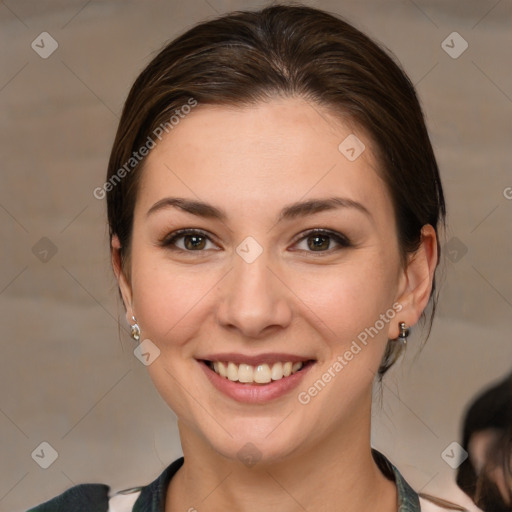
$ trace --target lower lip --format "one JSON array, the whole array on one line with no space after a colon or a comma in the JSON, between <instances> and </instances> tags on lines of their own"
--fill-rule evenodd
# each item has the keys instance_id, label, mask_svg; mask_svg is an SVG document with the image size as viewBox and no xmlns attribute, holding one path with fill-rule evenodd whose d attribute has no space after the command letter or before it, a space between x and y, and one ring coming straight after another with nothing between
<instances>
[{"instance_id":1,"label":"lower lip","mask_svg":"<svg viewBox=\"0 0 512 512\"><path fill-rule=\"evenodd\" d=\"M310 361L299 371L287 377L265 384L258 384L254 385L235 382L219 375L213 370L204 361L197 361L212 384L220 391L229 397L239 402L256 404L269 402L282 396L296 388L304 377L315 363Z\"/></svg>"}]
</instances>

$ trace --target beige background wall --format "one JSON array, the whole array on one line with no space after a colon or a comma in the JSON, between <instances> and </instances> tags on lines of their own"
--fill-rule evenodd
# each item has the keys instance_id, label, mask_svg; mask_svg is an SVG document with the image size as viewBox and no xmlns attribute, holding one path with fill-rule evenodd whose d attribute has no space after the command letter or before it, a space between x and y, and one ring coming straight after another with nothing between
<instances>
[{"instance_id":1,"label":"beige background wall","mask_svg":"<svg viewBox=\"0 0 512 512\"><path fill-rule=\"evenodd\" d=\"M155 392L143 365L134 357L109 264L104 202L93 198L92 190L103 183L106 164L121 108L132 81L161 45L198 21L229 10L262 6L265 2L216 0L164 1L79 0L65 1L5 0L0 3L0 134L1 156L0 218L0 320L2 329L0 367L0 511L24 510L57 494L75 483L104 482L117 489L147 483L181 453L173 414ZM445 274L438 314L429 342L419 357L413 357L422 335L414 330L407 355L385 380L383 402L375 405L374 444L395 462L415 489L462 499L453 484L454 472L441 457L441 452L459 436L460 417L466 403L480 388L504 375L512 365L512 274L509 269L512 251L512 199L511 149L512 83L510 60L512 45L512 3L508 0L454 0L326 1L306 2L342 15L394 51L419 91L440 165L449 209L448 248L441 266ZM30 455L45 440L58 452L58 459L47 469L42 469ZM40 33L47 32L59 43L56 51L44 60L30 46ZM470 46L455 60L440 45L455 30ZM118 336L118 317L123 328Z\"/></svg>"}]
</instances>

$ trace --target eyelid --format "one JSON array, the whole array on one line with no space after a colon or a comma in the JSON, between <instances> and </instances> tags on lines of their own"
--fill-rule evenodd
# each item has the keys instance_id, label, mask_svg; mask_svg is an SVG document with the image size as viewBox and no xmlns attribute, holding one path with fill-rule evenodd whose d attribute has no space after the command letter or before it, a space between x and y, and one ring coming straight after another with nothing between
<instances>
[{"instance_id":1,"label":"eyelid","mask_svg":"<svg viewBox=\"0 0 512 512\"><path fill-rule=\"evenodd\" d=\"M323 228L313 228L301 233L294 242L293 245L297 244L310 236L316 234L328 236L336 242L340 246L343 248L347 248L353 245L350 239L345 235L339 232ZM312 254L330 254L338 249L329 249L325 251L304 251Z\"/></svg>"},{"instance_id":2,"label":"eyelid","mask_svg":"<svg viewBox=\"0 0 512 512\"><path fill-rule=\"evenodd\" d=\"M215 237L207 232L201 229L195 228L184 228L172 232L163 237L159 242L160 245L165 247L168 246L172 246L174 242L178 239L188 235L198 235L204 237L210 241L214 242ZM185 252L205 252L203 251L182 251ZM179 250L179 248L173 247Z\"/></svg>"},{"instance_id":3,"label":"eyelid","mask_svg":"<svg viewBox=\"0 0 512 512\"><path fill-rule=\"evenodd\" d=\"M160 245L164 247L171 247L175 250L188 253L201 252L205 252L204 250L194 251L189 251L178 248L174 245L175 241L188 235L194 235L194 234L205 237L209 241L214 242L214 237L204 230L196 228L183 228L175 231L169 234L159 241ZM328 236L336 242L340 247L344 248L351 247L353 244L347 236L338 232L323 228L312 228L299 234L293 243L295 245L310 236L316 234ZM338 249L329 249L325 251L308 251L300 250L298 251L314 254L330 254Z\"/></svg>"}]
</instances>

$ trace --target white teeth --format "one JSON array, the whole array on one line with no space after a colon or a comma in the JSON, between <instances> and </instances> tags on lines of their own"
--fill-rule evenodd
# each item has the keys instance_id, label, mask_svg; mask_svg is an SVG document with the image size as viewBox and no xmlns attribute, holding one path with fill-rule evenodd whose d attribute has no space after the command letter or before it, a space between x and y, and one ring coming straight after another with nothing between
<instances>
[{"instance_id":1,"label":"white teeth","mask_svg":"<svg viewBox=\"0 0 512 512\"><path fill-rule=\"evenodd\" d=\"M282 363L278 362L279 363L275 363L272 367L271 374L271 379L274 380L278 380L282 378L283 376L283 367Z\"/></svg>"},{"instance_id":2,"label":"white teeth","mask_svg":"<svg viewBox=\"0 0 512 512\"><path fill-rule=\"evenodd\" d=\"M226 362L216 361L209 365L216 373L223 377L235 382L248 383L259 383L264 384L281 379L297 372L304 366L304 362L276 362L271 366L268 364L263 364L256 366L249 365L244 363L237 365L232 362Z\"/></svg>"},{"instance_id":3,"label":"white teeth","mask_svg":"<svg viewBox=\"0 0 512 512\"><path fill-rule=\"evenodd\" d=\"M217 362L218 366L218 370L216 369L215 368L215 362L214 365L214 370L218 373L223 377L227 377L227 370L226 365L222 362Z\"/></svg>"},{"instance_id":4,"label":"white teeth","mask_svg":"<svg viewBox=\"0 0 512 512\"><path fill-rule=\"evenodd\" d=\"M254 379L254 382L261 383L267 383L271 382L272 378L271 377L271 372L270 368L268 364L261 364L263 365L258 365L254 371L253 375Z\"/></svg>"},{"instance_id":5,"label":"white teeth","mask_svg":"<svg viewBox=\"0 0 512 512\"><path fill-rule=\"evenodd\" d=\"M238 370L238 378L239 382L254 382L253 377L254 371L252 366L245 364L240 364Z\"/></svg>"},{"instance_id":6,"label":"white teeth","mask_svg":"<svg viewBox=\"0 0 512 512\"><path fill-rule=\"evenodd\" d=\"M292 366L292 373L294 373L300 369L303 365L303 363L299 362L294 362Z\"/></svg>"},{"instance_id":7,"label":"white teeth","mask_svg":"<svg viewBox=\"0 0 512 512\"><path fill-rule=\"evenodd\" d=\"M227 378L232 381L238 381L238 368L234 363L230 362L229 361L227 368Z\"/></svg>"}]
</instances>

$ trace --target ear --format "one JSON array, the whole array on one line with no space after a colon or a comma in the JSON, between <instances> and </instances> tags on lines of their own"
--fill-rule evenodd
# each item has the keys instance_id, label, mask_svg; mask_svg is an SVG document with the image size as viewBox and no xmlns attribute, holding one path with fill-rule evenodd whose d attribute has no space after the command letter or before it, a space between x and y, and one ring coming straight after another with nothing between
<instances>
[{"instance_id":1,"label":"ear","mask_svg":"<svg viewBox=\"0 0 512 512\"><path fill-rule=\"evenodd\" d=\"M398 323L403 321L410 327L416 324L427 305L430 297L433 279L438 259L437 246L437 238L435 230L430 224L425 224L421 231L421 242L417 251L409 256L408 260L407 267L401 271L400 280L396 301L402 305L402 309L397 315L397 323L393 328L393 333L390 329L389 338L392 339L397 338L399 331Z\"/></svg>"},{"instance_id":2,"label":"ear","mask_svg":"<svg viewBox=\"0 0 512 512\"><path fill-rule=\"evenodd\" d=\"M124 304L126 311L126 318L129 325L133 323L132 317L134 314L132 306L132 293L131 286L126 277L122 269L120 251L121 245L117 235L113 235L111 244L112 246L111 253L112 261L112 265L123 299Z\"/></svg>"}]
</instances>

